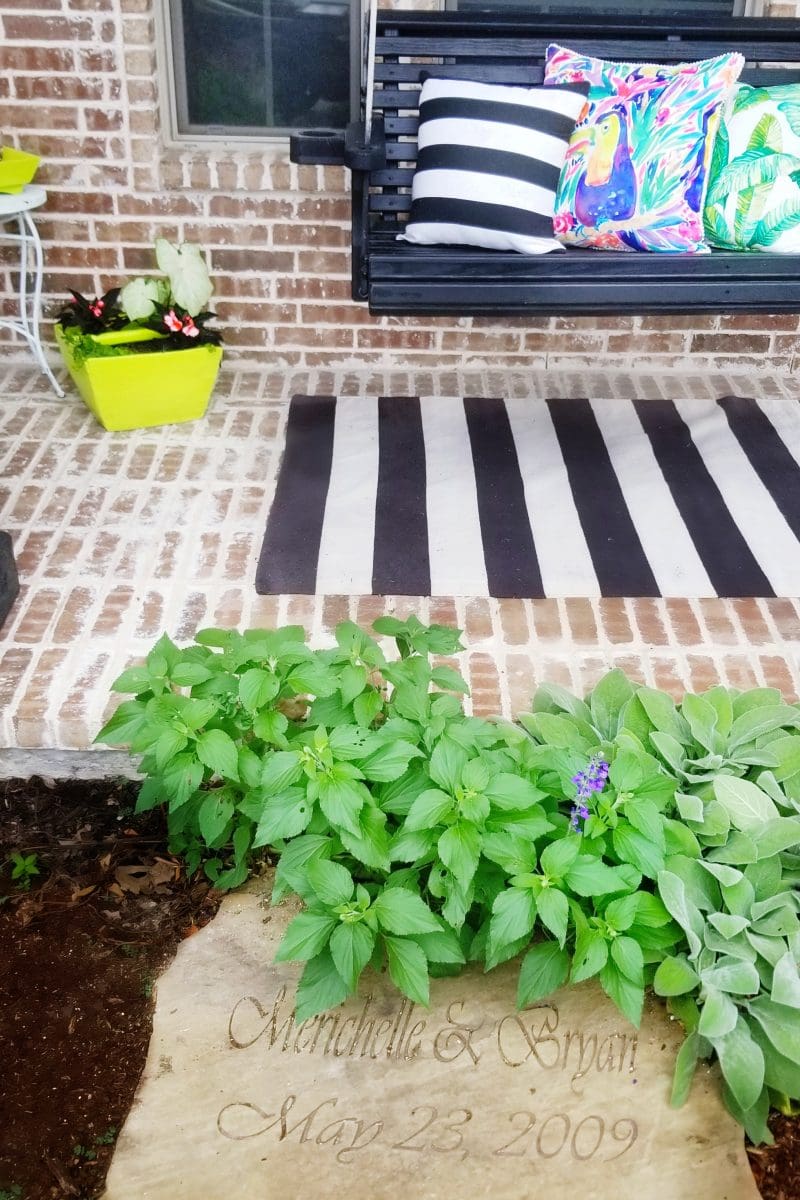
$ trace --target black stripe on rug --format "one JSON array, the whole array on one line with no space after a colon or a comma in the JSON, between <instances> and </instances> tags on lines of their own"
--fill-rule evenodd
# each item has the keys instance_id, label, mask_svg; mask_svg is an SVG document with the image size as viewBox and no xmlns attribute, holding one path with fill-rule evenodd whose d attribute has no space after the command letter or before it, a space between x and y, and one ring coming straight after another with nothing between
<instances>
[{"instance_id":1,"label":"black stripe on rug","mask_svg":"<svg viewBox=\"0 0 800 1200\"><path fill-rule=\"evenodd\" d=\"M284 453L256 572L256 591L260 594L314 594L321 536L331 471L336 405L335 397L296 396L291 399L286 429Z\"/></svg>"},{"instance_id":2,"label":"black stripe on rug","mask_svg":"<svg viewBox=\"0 0 800 1200\"><path fill-rule=\"evenodd\" d=\"M513 435L504 402L500 399L466 398L464 403L475 474L479 519L490 595L505 597L543 597L543 586L526 504L524 489Z\"/></svg>"},{"instance_id":3,"label":"black stripe on rug","mask_svg":"<svg viewBox=\"0 0 800 1200\"><path fill-rule=\"evenodd\" d=\"M413 398L382 398L378 400L379 450L378 481L375 512L375 529L372 586L374 594L382 595L395 593L428 596L431 587L426 496L427 481L425 447L419 399Z\"/></svg>"},{"instance_id":4,"label":"black stripe on rug","mask_svg":"<svg viewBox=\"0 0 800 1200\"><path fill-rule=\"evenodd\" d=\"M574 501L601 591L602 596L659 596L659 588L639 538L594 413L587 399L556 399L546 401L567 471Z\"/></svg>"},{"instance_id":5,"label":"black stripe on rug","mask_svg":"<svg viewBox=\"0 0 800 1200\"><path fill-rule=\"evenodd\" d=\"M774 591L724 502L723 498L691 436L690 430L672 402L667 400L635 400L634 405L673 498L717 595L731 597L751 596L772 597ZM756 403L750 399L747 404L753 409Z\"/></svg>"},{"instance_id":6,"label":"black stripe on rug","mask_svg":"<svg viewBox=\"0 0 800 1200\"><path fill-rule=\"evenodd\" d=\"M732 430L748 459L796 537L800 540L800 467L782 440L777 430L762 409L752 401L729 395L718 400Z\"/></svg>"}]
</instances>

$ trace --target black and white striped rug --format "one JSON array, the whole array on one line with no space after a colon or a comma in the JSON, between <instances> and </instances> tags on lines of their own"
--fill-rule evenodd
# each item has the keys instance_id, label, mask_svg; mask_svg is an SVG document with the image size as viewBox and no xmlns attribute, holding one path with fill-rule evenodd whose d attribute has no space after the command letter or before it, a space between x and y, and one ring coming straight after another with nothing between
<instances>
[{"instance_id":1,"label":"black and white striped rug","mask_svg":"<svg viewBox=\"0 0 800 1200\"><path fill-rule=\"evenodd\" d=\"M258 565L256 586L258 593L455 595L510 597L608 596L764 596L800 594L800 405L788 399L564 400L295 396L290 403L284 453Z\"/></svg>"}]
</instances>

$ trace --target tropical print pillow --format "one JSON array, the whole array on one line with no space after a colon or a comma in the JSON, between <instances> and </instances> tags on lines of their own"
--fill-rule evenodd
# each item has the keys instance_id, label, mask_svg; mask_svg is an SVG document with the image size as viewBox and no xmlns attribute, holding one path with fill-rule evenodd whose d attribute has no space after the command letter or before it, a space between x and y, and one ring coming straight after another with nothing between
<instances>
[{"instance_id":1,"label":"tropical print pillow","mask_svg":"<svg viewBox=\"0 0 800 1200\"><path fill-rule=\"evenodd\" d=\"M740 85L725 106L713 150L704 220L708 241L721 248L782 253L800 253L800 84L788 84L765 88Z\"/></svg>"},{"instance_id":2,"label":"tropical print pillow","mask_svg":"<svg viewBox=\"0 0 800 1200\"><path fill-rule=\"evenodd\" d=\"M720 107L733 88L745 62L742 56L731 52L709 60L673 66L607 62L552 44L546 54L545 83L562 83L584 80L591 82L587 110L573 133L556 196L554 223L556 235L564 244L622 251L693 252L705 250L703 216L710 148L719 120Z\"/></svg>"}]
</instances>

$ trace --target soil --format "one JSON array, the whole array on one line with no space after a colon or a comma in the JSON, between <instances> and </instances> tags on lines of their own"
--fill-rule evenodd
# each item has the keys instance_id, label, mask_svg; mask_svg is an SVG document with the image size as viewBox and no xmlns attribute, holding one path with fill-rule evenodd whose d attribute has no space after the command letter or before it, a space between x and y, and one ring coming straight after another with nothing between
<instances>
[{"instance_id":1,"label":"soil","mask_svg":"<svg viewBox=\"0 0 800 1200\"><path fill-rule=\"evenodd\" d=\"M180 941L206 923L216 911L220 898L202 878L187 879L179 863L167 853L165 827L160 812L134 818L135 786L127 782L84 783L33 779L0 782L0 1185L0 1200L96 1200L101 1194L117 1133L123 1124L144 1065L151 1026L153 981L172 957ZM749 1148L751 1167L764 1200L800 1200L800 1119L773 1116L774 1147ZM11 878L13 853L31 857L39 873L30 877L27 888Z\"/></svg>"},{"instance_id":2,"label":"soil","mask_svg":"<svg viewBox=\"0 0 800 1200\"><path fill-rule=\"evenodd\" d=\"M58 782L36 779L0 783L0 1200L91 1200L100 1195L117 1134L131 1104L144 1063L151 1029L153 981L173 955L180 940L211 919L220 898L203 879L190 880L167 852L164 822L159 812L134 819L135 788L129 783ZM31 877L27 889L11 879L12 852L34 857L39 874Z\"/></svg>"}]
</instances>

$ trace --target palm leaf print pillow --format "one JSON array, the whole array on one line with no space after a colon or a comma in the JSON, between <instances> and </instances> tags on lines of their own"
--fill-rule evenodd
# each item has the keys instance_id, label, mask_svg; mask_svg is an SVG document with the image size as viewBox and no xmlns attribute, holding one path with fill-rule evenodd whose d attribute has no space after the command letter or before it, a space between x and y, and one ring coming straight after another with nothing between
<instances>
[{"instance_id":1,"label":"palm leaf print pillow","mask_svg":"<svg viewBox=\"0 0 800 1200\"><path fill-rule=\"evenodd\" d=\"M785 253L800 253L800 84L787 84L764 88L740 85L725 107L713 150L704 217L706 234L710 243L720 248Z\"/></svg>"},{"instance_id":2,"label":"palm leaf print pillow","mask_svg":"<svg viewBox=\"0 0 800 1200\"><path fill-rule=\"evenodd\" d=\"M571 138L556 197L554 221L555 234L564 244L622 251L685 252L707 251L702 222L710 153L723 102L730 96L745 62L740 54L730 53L699 62L670 65L609 62L553 44L546 50L545 83L590 82L588 105Z\"/></svg>"}]
</instances>

